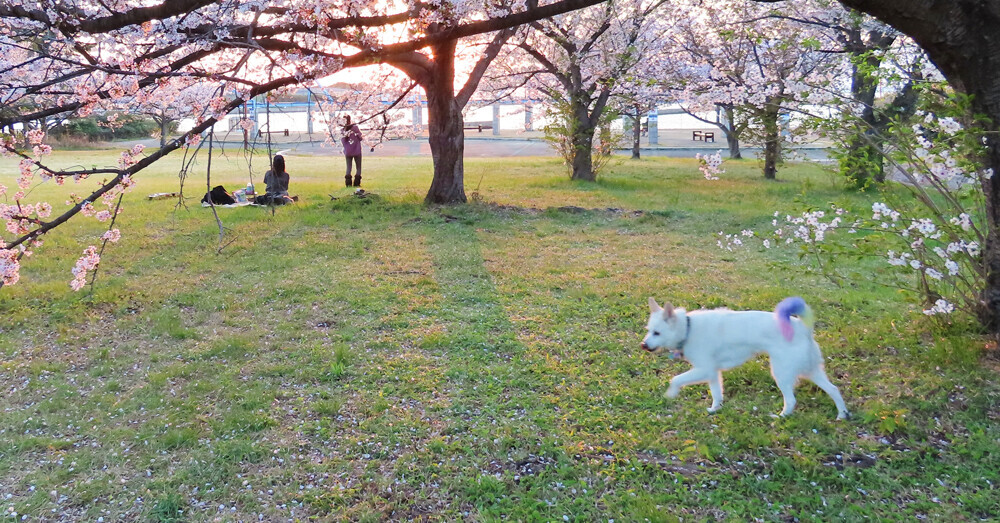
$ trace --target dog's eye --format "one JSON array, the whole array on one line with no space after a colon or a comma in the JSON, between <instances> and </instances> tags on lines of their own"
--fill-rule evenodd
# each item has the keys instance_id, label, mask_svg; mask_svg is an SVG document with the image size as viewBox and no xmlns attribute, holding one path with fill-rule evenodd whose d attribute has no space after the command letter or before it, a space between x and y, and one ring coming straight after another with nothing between
<instances>
[{"instance_id":1,"label":"dog's eye","mask_svg":"<svg viewBox=\"0 0 1000 523\"><path fill-rule=\"evenodd\" d=\"M655 336L659 336L660 334L659 332L655 331L652 334Z\"/></svg>"}]
</instances>

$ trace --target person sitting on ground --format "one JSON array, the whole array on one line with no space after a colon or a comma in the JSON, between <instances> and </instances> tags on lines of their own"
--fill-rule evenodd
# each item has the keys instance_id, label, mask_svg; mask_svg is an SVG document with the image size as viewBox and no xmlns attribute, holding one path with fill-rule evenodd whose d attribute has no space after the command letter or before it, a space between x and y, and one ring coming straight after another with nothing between
<instances>
[{"instance_id":1,"label":"person sitting on ground","mask_svg":"<svg viewBox=\"0 0 1000 523\"><path fill-rule=\"evenodd\" d=\"M266 186L266 193L263 197L263 203L259 197L257 203L274 204L278 205L291 202L292 198L289 195L288 190L290 178L285 168L285 161L282 155L275 155L272 164L272 169L267 171L264 176L264 182Z\"/></svg>"}]
</instances>

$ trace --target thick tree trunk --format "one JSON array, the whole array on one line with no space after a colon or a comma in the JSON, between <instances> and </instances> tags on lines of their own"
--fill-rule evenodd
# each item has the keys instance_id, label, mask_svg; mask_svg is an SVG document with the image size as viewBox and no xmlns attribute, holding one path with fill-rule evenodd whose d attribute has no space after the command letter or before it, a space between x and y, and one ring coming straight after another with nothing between
<instances>
[{"instance_id":1,"label":"thick tree trunk","mask_svg":"<svg viewBox=\"0 0 1000 523\"><path fill-rule=\"evenodd\" d=\"M427 89L429 143L433 160L434 172L431 186L425 198L425 202L443 204L467 202L464 190L464 119L461 108L449 91L441 92L435 89Z\"/></svg>"},{"instance_id":2,"label":"thick tree trunk","mask_svg":"<svg viewBox=\"0 0 1000 523\"><path fill-rule=\"evenodd\" d=\"M771 102L767 102L761 116L764 132L764 163L763 172L765 179L776 179L777 166L780 159L780 138L778 121L780 104Z\"/></svg>"},{"instance_id":3,"label":"thick tree trunk","mask_svg":"<svg viewBox=\"0 0 1000 523\"><path fill-rule=\"evenodd\" d=\"M572 142L572 171L571 180L595 181L596 177L593 168L593 139L596 129L592 126L585 127L581 126L574 131Z\"/></svg>"},{"instance_id":4,"label":"thick tree trunk","mask_svg":"<svg viewBox=\"0 0 1000 523\"><path fill-rule=\"evenodd\" d=\"M435 62L433 72L425 80L424 86L427 98L429 143L433 159L434 171L431 186L425 198L425 202L439 204L463 203L467 201L464 189L464 118L462 112L462 106L457 99L454 87L454 65L455 41L450 41L434 47Z\"/></svg>"},{"instance_id":5,"label":"thick tree trunk","mask_svg":"<svg viewBox=\"0 0 1000 523\"><path fill-rule=\"evenodd\" d=\"M739 140L736 134L730 130L723 128L723 132L726 138L729 151L729 155L731 159L742 159Z\"/></svg>"},{"instance_id":6,"label":"thick tree trunk","mask_svg":"<svg viewBox=\"0 0 1000 523\"><path fill-rule=\"evenodd\" d=\"M983 181L987 219L986 244L983 253L986 269L986 286L982 293L983 308L980 313L980 320L996 337L1000 338L1000 230L1000 183L997 183L999 174ZM1000 173L1000 141L996 140L1000 128L996 123L1000 121L1000 88L998 90L992 106L992 111L988 113L993 122L988 130L987 139L988 154L984 164L995 173ZM1000 66L992 74L1000 74Z\"/></svg>"},{"instance_id":7,"label":"thick tree trunk","mask_svg":"<svg viewBox=\"0 0 1000 523\"><path fill-rule=\"evenodd\" d=\"M573 121L568 124L572 130L571 143L572 148L570 152L572 172L571 180L596 181L596 176L593 169L593 140L596 128L589 113L589 101L574 96L571 100Z\"/></svg>"},{"instance_id":8,"label":"thick tree trunk","mask_svg":"<svg viewBox=\"0 0 1000 523\"><path fill-rule=\"evenodd\" d=\"M425 198L425 203L446 204L467 202L464 187L464 118L462 111L475 91L492 60L497 56L506 41L515 32L512 27L495 33L491 42L482 50L479 58L469 72L464 85L456 93L455 86L455 72L456 40L447 40L432 46L431 57L416 51L402 54L389 62L423 87L427 98L429 143L432 153L434 172L431 186ZM435 23L428 28L431 33L447 29Z\"/></svg>"}]
</instances>

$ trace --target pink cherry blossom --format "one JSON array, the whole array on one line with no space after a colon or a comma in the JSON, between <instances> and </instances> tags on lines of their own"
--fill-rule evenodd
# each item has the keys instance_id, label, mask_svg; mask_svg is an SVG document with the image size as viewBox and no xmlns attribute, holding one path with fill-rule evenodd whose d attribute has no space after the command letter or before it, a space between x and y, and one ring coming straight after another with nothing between
<instances>
[{"instance_id":1,"label":"pink cherry blossom","mask_svg":"<svg viewBox=\"0 0 1000 523\"><path fill-rule=\"evenodd\" d=\"M114 243L118 242L121 237L120 231L117 227L106 232L102 235L102 239Z\"/></svg>"},{"instance_id":2,"label":"pink cherry blossom","mask_svg":"<svg viewBox=\"0 0 1000 523\"><path fill-rule=\"evenodd\" d=\"M721 151L718 151L711 155L702 155L699 153L696 154L696 158L699 163L699 169L707 180L719 180L719 174L724 174L725 170L720 168L723 162Z\"/></svg>"},{"instance_id":3,"label":"pink cherry blossom","mask_svg":"<svg viewBox=\"0 0 1000 523\"><path fill-rule=\"evenodd\" d=\"M35 210L36 213L39 218L48 218L51 214L52 208L50 204L46 202L41 202L36 205Z\"/></svg>"},{"instance_id":4,"label":"pink cherry blossom","mask_svg":"<svg viewBox=\"0 0 1000 523\"><path fill-rule=\"evenodd\" d=\"M100 262L100 257L97 253L97 248L94 246L88 246L84 251L82 256L78 259L75 266L71 271L74 277L70 284L71 288L75 291L79 291L86 283L86 276L88 272L94 270Z\"/></svg>"}]
</instances>

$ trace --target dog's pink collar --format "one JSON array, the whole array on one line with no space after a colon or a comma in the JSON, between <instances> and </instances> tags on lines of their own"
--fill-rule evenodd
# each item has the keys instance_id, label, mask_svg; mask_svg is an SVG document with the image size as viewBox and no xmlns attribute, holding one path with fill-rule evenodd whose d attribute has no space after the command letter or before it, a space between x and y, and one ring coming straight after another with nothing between
<instances>
[{"instance_id":1,"label":"dog's pink collar","mask_svg":"<svg viewBox=\"0 0 1000 523\"><path fill-rule=\"evenodd\" d=\"M669 356L670 359L683 358L684 354L683 349L685 344L688 339L690 334L691 326L690 316L686 316L686 331L684 339L679 342L676 347L671 352Z\"/></svg>"}]
</instances>

